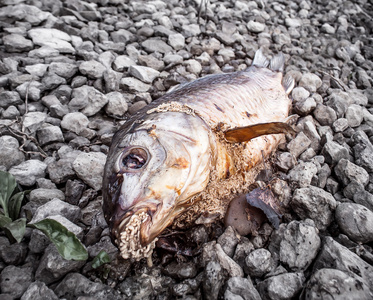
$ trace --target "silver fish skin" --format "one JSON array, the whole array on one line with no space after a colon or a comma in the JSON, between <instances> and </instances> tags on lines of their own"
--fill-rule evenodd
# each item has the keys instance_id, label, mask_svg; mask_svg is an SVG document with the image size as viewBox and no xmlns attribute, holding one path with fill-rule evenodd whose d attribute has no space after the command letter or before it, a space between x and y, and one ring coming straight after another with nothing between
<instances>
[{"instance_id":1,"label":"silver fish skin","mask_svg":"<svg viewBox=\"0 0 373 300\"><path fill-rule=\"evenodd\" d=\"M182 86L166 94L153 102L128 120L113 137L105 168L103 183L104 214L123 257L137 259L150 256L157 236L179 216L193 205L195 199L207 189L212 180L212 174L223 182L233 174L247 171L262 160L263 155L268 156L277 146L283 135L276 134L261 136L240 144L241 149L239 161L232 153L227 142L224 138L224 130L231 128L240 128L256 124L282 122L287 118L291 102L288 95L294 83L290 80L283 83L282 69L284 62L283 55L276 56L269 62L259 50L254 58L253 65L244 71L226 74L210 75Z\"/></svg>"}]
</instances>

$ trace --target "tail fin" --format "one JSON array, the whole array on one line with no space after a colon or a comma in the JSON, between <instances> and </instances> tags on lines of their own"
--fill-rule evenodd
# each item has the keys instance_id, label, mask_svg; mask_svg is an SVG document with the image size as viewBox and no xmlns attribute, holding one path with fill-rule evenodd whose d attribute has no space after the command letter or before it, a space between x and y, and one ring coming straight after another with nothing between
<instances>
[{"instance_id":1,"label":"tail fin","mask_svg":"<svg viewBox=\"0 0 373 300\"><path fill-rule=\"evenodd\" d=\"M270 66L269 68L274 71L276 71L283 72L284 70L285 58L283 54L281 53L279 53L270 60Z\"/></svg>"},{"instance_id":2,"label":"tail fin","mask_svg":"<svg viewBox=\"0 0 373 300\"><path fill-rule=\"evenodd\" d=\"M264 67L264 68L268 66L269 65L269 61L268 60L264 55L260 49L256 51L252 64L254 66L260 67Z\"/></svg>"},{"instance_id":3,"label":"tail fin","mask_svg":"<svg viewBox=\"0 0 373 300\"><path fill-rule=\"evenodd\" d=\"M295 82L292 76L288 75L283 79L282 84L283 86L286 94L289 95L290 93L293 89L295 85Z\"/></svg>"}]
</instances>

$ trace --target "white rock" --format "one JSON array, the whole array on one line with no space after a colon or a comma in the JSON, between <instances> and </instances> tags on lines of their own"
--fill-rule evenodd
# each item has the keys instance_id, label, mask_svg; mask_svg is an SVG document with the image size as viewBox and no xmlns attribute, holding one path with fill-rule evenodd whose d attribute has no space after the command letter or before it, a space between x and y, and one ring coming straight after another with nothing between
<instances>
[{"instance_id":1,"label":"white rock","mask_svg":"<svg viewBox=\"0 0 373 300\"><path fill-rule=\"evenodd\" d=\"M128 110L128 105L126 99L122 93L118 92L112 92L106 95L108 102L105 108L106 113L111 116L118 117L123 117L123 116Z\"/></svg>"},{"instance_id":2,"label":"white rock","mask_svg":"<svg viewBox=\"0 0 373 300\"><path fill-rule=\"evenodd\" d=\"M263 32L265 30L266 26L265 24L251 20L251 21L248 22L246 26L247 26L247 28L250 32L257 33Z\"/></svg>"},{"instance_id":3,"label":"white rock","mask_svg":"<svg viewBox=\"0 0 373 300\"><path fill-rule=\"evenodd\" d=\"M9 171L16 179L19 184L27 186L31 186L35 184L37 179L40 178L44 178L45 176L45 171L47 167L47 164L38 160L32 159L24 162L16 166L12 167Z\"/></svg>"},{"instance_id":4,"label":"white rock","mask_svg":"<svg viewBox=\"0 0 373 300\"><path fill-rule=\"evenodd\" d=\"M88 153L82 153L77 157L73 163L73 168L77 174L78 177L91 187L96 190L100 190L102 187L102 182L104 167L106 160L106 155L100 152L92 152Z\"/></svg>"},{"instance_id":5,"label":"white rock","mask_svg":"<svg viewBox=\"0 0 373 300\"><path fill-rule=\"evenodd\" d=\"M57 50L62 53L75 53L75 50L70 43L71 37L66 33L57 29L51 28L36 28L29 30L28 34L32 39L34 44L41 46L48 46Z\"/></svg>"},{"instance_id":6,"label":"white rock","mask_svg":"<svg viewBox=\"0 0 373 300\"><path fill-rule=\"evenodd\" d=\"M152 83L156 77L157 78L159 76L160 72L151 68L142 66L136 66L132 65L134 66L130 66L129 71L130 75L131 75L145 83Z\"/></svg>"}]
</instances>

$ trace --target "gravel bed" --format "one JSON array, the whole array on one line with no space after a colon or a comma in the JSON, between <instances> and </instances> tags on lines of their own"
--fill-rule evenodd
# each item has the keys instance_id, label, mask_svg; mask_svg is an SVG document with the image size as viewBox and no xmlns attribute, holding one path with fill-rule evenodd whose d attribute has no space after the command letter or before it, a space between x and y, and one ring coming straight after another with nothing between
<instances>
[{"instance_id":1,"label":"gravel bed","mask_svg":"<svg viewBox=\"0 0 373 300\"><path fill-rule=\"evenodd\" d=\"M53 216L77 235L88 249L88 261L65 261L43 234L28 228L24 240L18 244L10 244L4 235L0 234L0 299L142 299L277 299L373 299L373 6L369 0L224 1L178 0L130 1L108 0L2 0L0 7L0 169L12 173L23 188L32 190L21 213L34 221ZM101 207L102 173L112 135L127 118L174 86L210 74L242 70L249 66L258 47L268 56L282 51L287 59L285 73L294 76L296 86L291 95L293 99L292 113L300 115L296 125L297 136L282 145L267 168L276 182L272 187L286 210L278 230L266 222L255 235L239 236L232 227L225 228L222 224L199 225L176 235L173 254L159 248L153 255L154 267L148 268L144 260L133 264L118 258L118 249L112 244ZM108 253L113 262L97 269L92 269L92 260L102 249Z\"/></svg>"}]
</instances>

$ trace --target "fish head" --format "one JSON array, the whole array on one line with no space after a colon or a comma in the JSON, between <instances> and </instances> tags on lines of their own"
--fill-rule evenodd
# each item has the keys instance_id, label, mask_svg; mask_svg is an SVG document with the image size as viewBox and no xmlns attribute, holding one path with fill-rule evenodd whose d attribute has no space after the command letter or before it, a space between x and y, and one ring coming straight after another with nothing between
<instances>
[{"instance_id":1,"label":"fish head","mask_svg":"<svg viewBox=\"0 0 373 300\"><path fill-rule=\"evenodd\" d=\"M180 114L166 113L156 119L144 123L131 132L124 133L119 131L114 138L109 152L105 170L103 188L104 204L103 208L106 219L111 229L113 237L119 240L121 234L129 225L132 215L142 215L139 227L139 240L143 248L150 243L182 212L188 207L191 198L203 190L208 183L211 163L210 139L205 125L195 117L190 120L191 116L180 118Z\"/></svg>"}]
</instances>

